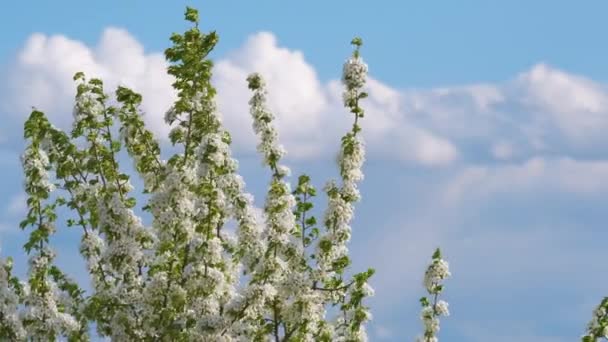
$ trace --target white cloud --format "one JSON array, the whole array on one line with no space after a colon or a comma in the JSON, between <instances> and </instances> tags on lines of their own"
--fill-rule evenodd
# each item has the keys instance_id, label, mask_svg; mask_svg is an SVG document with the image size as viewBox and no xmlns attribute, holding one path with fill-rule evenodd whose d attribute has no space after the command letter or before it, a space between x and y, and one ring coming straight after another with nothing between
<instances>
[{"instance_id":1,"label":"white cloud","mask_svg":"<svg viewBox=\"0 0 608 342\"><path fill-rule=\"evenodd\" d=\"M70 124L75 86L72 77L77 71L83 71L90 78L99 76L104 82L106 92L112 93L119 84L128 85L141 92L146 100L142 107L146 114L146 120L156 132L165 134L169 131L164 125L162 120L165 109L171 105L174 93L171 87L171 77L165 73L166 65L163 55L157 53L145 54L143 47L123 29L109 28L103 32L99 45L93 49L78 41L73 40L61 35L48 36L38 33L31 35L19 53L10 73L7 97L4 102L4 110L10 113L18 113L20 121L30 111L32 106L46 112L54 123L63 128L68 128Z\"/></svg>"},{"instance_id":2,"label":"white cloud","mask_svg":"<svg viewBox=\"0 0 608 342\"><path fill-rule=\"evenodd\" d=\"M577 160L567 157L550 159L539 157L529 159L522 163L502 164L491 166L485 165L464 167L453 179L449 180L445 188L445 199L449 202L459 202L465 195L469 198L474 197L486 198L497 193L531 191L535 190L546 191L554 190L574 194L581 194L602 193L608 191L608 161Z\"/></svg>"},{"instance_id":3,"label":"white cloud","mask_svg":"<svg viewBox=\"0 0 608 342\"><path fill-rule=\"evenodd\" d=\"M233 52L216 64L214 80L218 90L220 107L223 111L226 123L241 148L252 148L256 141L252 132L248 106L248 101L251 95L246 84L246 77L253 72L259 72L267 81L269 93L269 105L277 117L277 123L281 140L284 142L290 154L303 157L318 155L327 139L322 128L327 120L328 96L319 80L313 67L306 62L302 53L298 51L292 51L279 46L273 34L266 32L261 32L250 37L242 47Z\"/></svg>"},{"instance_id":4,"label":"white cloud","mask_svg":"<svg viewBox=\"0 0 608 342\"><path fill-rule=\"evenodd\" d=\"M605 86L585 77L565 72L544 64L539 64L509 80L494 84L474 84L426 89L396 89L370 77L368 85L369 96L365 104L367 115L363 122L365 138L372 156L426 165L447 165L459 160L531 158L541 155L567 154L574 157L583 156L591 149L597 152L600 147L608 148L608 95ZM218 102L226 123L240 151L252 151L255 144L247 103L250 96L245 79L250 72L258 71L266 78L269 88L269 104L276 114L281 138L293 158L307 158L330 154L337 149L339 137L350 124L350 117L342 107L340 82L336 80L323 83L302 52L281 46L272 33L263 32L251 35L243 45L217 61L213 79L219 93ZM74 87L71 77L77 70L103 78L110 92L118 84L127 84L143 94L147 124L164 138L169 130L161 118L176 96L171 87L172 78L165 73L166 63L161 53L147 53L141 44L124 29L107 28L96 47L92 47L60 35L33 34L24 45L11 69L7 95L2 104L7 112L26 114L33 105L49 113L55 122L64 128L69 123Z\"/></svg>"},{"instance_id":5,"label":"white cloud","mask_svg":"<svg viewBox=\"0 0 608 342\"><path fill-rule=\"evenodd\" d=\"M370 96L365 104L367 114L363 132L370 145L371 152L389 159L393 159L429 165L446 165L458 159L459 155L458 148L447 139L436 134L414 121L410 121L409 113L403 108L404 99L402 94L374 79L370 79L368 86ZM335 96L339 97L339 86L336 82L333 86L335 90Z\"/></svg>"},{"instance_id":6,"label":"white cloud","mask_svg":"<svg viewBox=\"0 0 608 342\"><path fill-rule=\"evenodd\" d=\"M334 80L325 85L321 84L313 67L306 62L302 53L298 51L291 51L280 46L271 33L263 32L252 36L241 49L229 54L227 58L217 63L215 80L218 88L220 106L226 114L226 125L234 132L238 132L236 140L244 146L253 146L255 140L248 126L250 122L248 117L244 126L243 116L235 113L246 113L249 94L244 80L248 74L255 71L261 73L267 81L269 89L269 105L276 114L281 138L292 155L305 158L327 153L327 146L335 146L339 141L339 135L347 129L350 123L349 116L342 107L341 84ZM393 159L430 165L445 164L455 160L458 155L457 149L447 140L437 136L420 127L412 126L406 122L400 107L401 96L397 91L370 77L368 84L369 95L365 105L367 115L363 122L364 134L372 153Z\"/></svg>"},{"instance_id":7,"label":"white cloud","mask_svg":"<svg viewBox=\"0 0 608 342\"><path fill-rule=\"evenodd\" d=\"M509 80L494 84L475 84L425 89L405 89L400 91L400 113L410 125L423 128L449 141L458 148L463 160L477 160L481 157L502 160L514 158L531 158L540 154L545 155L565 154L584 157L592 151L597 155L608 156L607 152L597 152L601 148L608 152L608 137L604 133L608 128L608 93L605 85L585 77L560 70L545 64L538 64Z\"/></svg>"},{"instance_id":8,"label":"white cloud","mask_svg":"<svg viewBox=\"0 0 608 342\"><path fill-rule=\"evenodd\" d=\"M567 137L578 143L584 142L592 136L603 134L608 126L608 96L604 87L593 81L584 77L567 73L550 67L544 64L538 64L529 71L520 75L516 80L516 84L521 87L522 101L535 109L544 112Z\"/></svg>"},{"instance_id":9,"label":"white cloud","mask_svg":"<svg viewBox=\"0 0 608 342\"><path fill-rule=\"evenodd\" d=\"M263 32L251 35L244 45L217 62L213 81L218 89L218 102L227 126L233 134L237 148L250 152L255 145L247 103L251 95L246 86L246 76L253 71L260 72L267 80L269 91L269 105L276 114L281 138L293 158L304 158L332 154L337 148L340 136L350 126L350 116L342 107L341 86L337 80L322 84L314 68L306 61L302 52L281 47L272 33ZM60 35L50 36L35 33L26 42L12 68L9 90L3 109L11 112L25 114L34 106L48 113L59 126L67 128L71 120L71 104L75 92L72 77L75 72L83 71L90 77L99 77L104 80L107 92L112 92L117 84L125 84L142 93L144 99L142 107L146 113L145 120L156 133L166 136L168 128L163 122L163 113L171 104L175 94L171 87L171 77L165 73L166 64L161 54L146 52L141 44L126 31L115 28L109 28L104 31L98 44L94 48ZM368 86L370 96L366 106L368 114L363 123L365 137L372 153L388 158L430 165L446 165L458 158L458 149L447 139L419 125L409 123L403 112L401 93L371 78ZM478 101L487 101L481 97Z\"/></svg>"}]
</instances>

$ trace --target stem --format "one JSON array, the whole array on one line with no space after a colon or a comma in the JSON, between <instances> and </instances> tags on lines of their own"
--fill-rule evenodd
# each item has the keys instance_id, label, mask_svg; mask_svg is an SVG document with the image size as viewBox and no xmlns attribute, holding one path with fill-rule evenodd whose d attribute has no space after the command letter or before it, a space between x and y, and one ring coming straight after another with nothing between
<instances>
[{"instance_id":1,"label":"stem","mask_svg":"<svg viewBox=\"0 0 608 342\"><path fill-rule=\"evenodd\" d=\"M279 329L278 315L276 303L276 299L275 302L273 304L273 312L274 320L273 318L274 330L274 334L275 342L280 342Z\"/></svg>"},{"instance_id":2,"label":"stem","mask_svg":"<svg viewBox=\"0 0 608 342\"><path fill-rule=\"evenodd\" d=\"M104 111L104 122L106 123L105 128L106 126L107 139L109 142L110 160L112 164L112 166L118 175L119 171L119 166L115 159L114 152L112 146L113 138L112 140L111 128L108 121L107 113L108 112ZM121 200L124 201L123 187L121 185L119 181L118 177L115 177L115 183L119 193Z\"/></svg>"},{"instance_id":3,"label":"stem","mask_svg":"<svg viewBox=\"0 0 608 342\"><path fill-rule=\"evenodd\" d=\"M354 284L354 280L349 283L345 285L339 287L333 288L325 288L317 287L316 282L314 283L312 288L315 290L328 291L336 291L345 290L349 288Z\"/></svg>"},{"instance_id":4,"label":"stem","mask_svg":"<svg viewBox=\"0 0 608 342\"><path fill-rule=\"evenodd\" d=\"M185 166L189 153L190 149L191 136L192 118L192 113L189 113L188 120L187 128L186 141L184 149L184 157L183 161L182 166Z\"/></svg>"},{"instance_id":5,"label":"stem","mask_svg":"<svg viewBox=\"0 0 608 342\"><path fill-rule=\"evenodd\" d=\"M306 246L305 242L306 224L306 211L303 211L301 220L302 232L301 231L302 239L302 248L303 246L302 258L306 259ZM303 195L303 203L306 203L307 198L307 194L306 191Z\"/></svg>"}]
</instances>

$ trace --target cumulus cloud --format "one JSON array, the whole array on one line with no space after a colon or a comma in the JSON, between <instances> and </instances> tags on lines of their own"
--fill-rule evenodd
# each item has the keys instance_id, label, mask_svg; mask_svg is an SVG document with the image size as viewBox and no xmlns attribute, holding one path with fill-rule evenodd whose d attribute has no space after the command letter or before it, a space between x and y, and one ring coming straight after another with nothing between
<instances>
[{"instance_id":1,"label":"cumulus cloud","mask_svg":"<svg viewBox=\"0 0 608 342\"><path fill-rule=\"evenodd\" d=\"M538 64L528 72L519 75L515 82L521 89L522 97L521 101L533 108L545 113L566 137L577 143L582 143L603 133L608 126L608 96L605 87L589 79L577 75L573 75L552 68L544 64Z\"/></svg>"},{"instance_id":2,"label":"cumulus cloud","mask_svg":"<svg viewBox=\"0 0 608 342\"><path fill-rule=\"evenodd\" d=\"M606 86L583 76L569 73L541 63L509 80L494 84L478 84L426 89L406 89L400 91L402 108L400 112L411 125L422 127L449 141L458 147L464 160L472 161L487 160L509 160L514 158L520 161L540 155L552 156L559 155L569 155L575 157L608 157L601 149L608 147L608 138L604 133L608 127L608 94Z\"/></svg>"},{"instance_id":3,"label":"cumulus cloud","mask_svg":"<svg viewBox=\"0 0 608 342\"><path fill-rule=\"evenodd\" d=\"M365 136L371 156L423 165L449 165L456 161L492 160L497 161L524 160L540 156L569 155L575 157L585 157L593 147L592 154L604 156L597 148L608 147L608 137L603 133L608 127L608 94L604 85L582 76L569 73L541 63L509 80L494 84L483 83L426 89L395 89L371 77L367 87L370 95L365 104L367 115L363 123ZM350 117L342 107L340 81L321 82L314 68L300 51L281 46L272 32L261 32L251 35L242 45L217 61L213 81L218 89L218 102L227 126L234 136L237 148L242 152L251 152L255 144L247 103L250 96L245 79L250 72L259 72L266 78L269 89L269 105L276 114L281 138L293 158L308 158L331 154L337 149L338 137L350 125ZM147 52L141 44L125 30L109 27L102 34L99 42L93 47L60 35L32 34L18 54L8 78L6 97L3 102L4 109L11 113L27 113L32 105L47 111L57 123L65 128L71 119L71 102L75 91L71 77L77 70L104 79L110 92L119 84L126 84L144 95L145 120L155 132L165 137L169 129L162 120L164 111L170 106L175 96L162 54Z\"/></svg>"},{"instance_id":4,"label":"cumulus cloud","mask_svg":"<svg viewBox=\"0 0 608 342\"><path fill-rule=\"evenodd\" d=\"M171 85L172 80L166 73L166 63L162 54L156 53L146 54L142 45L125 30L114 28L109 28L103 31L98 47L92 48L82 43L61 35L49 36L37 33L30 36L14 61L5 86L7 90L2 109L17 116L17 120L21 120L30 111L32 106L46 112L56 124L63 128L68 128L72 118L72 110L75 87L72 77L76 72L82 71L90 78L99 76L104 82L106 92L112 93L119 84L132 87L143 94L146 100L142 107L146 114L146 121L159 133L167 134L168 130L162 123L163 113L172 103L174 95Z\"/></svg>"},{"instance_id":5,"label":"cumulus cloud","mask_svg":"<svg viewBox=\"0 0 608 342\"><path fill-rule=\"evenodd\" d=\"M267 81L269 93L269 105L276 114L279 133L291 154L305 157L319 154L324 137L323 123L327 122L326 115L329 99L313 67L307 63L301 51L293 51L279 46L273 34L266 32L261 32L250 37L241 48L237 49L216 64L214 82L217 87L219 96L219 106L222 110L228 128L235 133L235 139L241 148L250 150L256 141L251 128L251 120L248 113L248 100L251 96L246 83L246 77L253 72L259 72Z\"/></svg>"},{"instance_id":6,"label":"cumulus cloud","mask_svg":"<svg viewBox=\"0 0 608 342\"><path fill-rule=\"evenodd\" d=\"M242 48L235 51L217 63L215 80L218 87L220 106L226 114L226 122L231 131L239 133L236 139L245 148L253 146L255 139L247 126L243 131L244 122L250 123L237 113L246 113L249 94L244 80L250 72L260 72L267 80L269 91L269 105L276 114L281 138L292 155L305 158L319 155L327 151L328 146L337 145L339 134L345 131L350 123L349 117L343 108L340 82L335 80L322 85L313 67L307 63L302 53L298 51L292 51L279 46L276 39L271 33L263 32L251 36ZM365 106L367 113L364 123L364 135L373 154L399 160L430 165L445 164L455 160L458 156L457 148L448 141L421 127L411 125L406 122L401 109L399 92L370 77L367 88L369 93Z\"/></svg>"},{"instance_id":7,"label":"cumulus cloud","mask_svg":"<svg viewBox=\"0 0 608 342\"><path fill-rule=\"evenodd\" d=\"M364 134L370 144L371 152L389 159L394 159L427 165L446 165L458 159L459 155L458 149L452 142L428 129L414 120L410 120L403 95L395 90L374 79L370 79L368 84L369 96L365 106L367 113ZM337 89L339 84L333 85ZM336 89L336 97L338 92Z\"/></svg>"},{"instance_id":8,"label":"cumulus cloud","mask_svg":"<svg viewBox=\"0 0 608 342\"><path fill-rule=\"evenodd\" d=\"M445 200L452 203L460 201L465 197L485 198L498 193L505 193L539 191L558 191L573 194L595 194L608 192L608 161L600 160L578 160L566 157L550 159L539 157L529 159L522 163L491 165L467 166L462 169L449 181L445 188Z\"/></svg>"},{"instance_id":9,"label":"cumulus cloud","mask_svg":"<svg viewBox=\"0 0 608 342\"><path fill-rule=\"evenodd\" d=\"M267 80L269 91L269 105L276 114L281 138L293 158L307 158L330 154L338 148L339 136L350 126L350 117L342 107L341 85L339 81L321 82L313 66L307 62L302 52L282 47L272 33L262 32L253 35L239 48L217 61L213 81L219 91L218 103L226 124L235 137L236 146L242 151L251 151L255 145L247 103L250 96L245 79L250 72L260 72ZM47 36L43 34L33 34L18 54L7 85L9 95L4 102L4 110L18 114L20 119L34 106L48 113L57 124L65 128L69 126L72 101L75 91L71 76L78 71L83 71L90 77L101 77L109 93L119 84L127 85L142 93L144 99L142 108L146 113L145 120L154 131L164 137L169 129L162 121L164 112L174 100L175 94L171 87L172 79L165 73L166 63L160 53L147 53L139 42L126 31L115 28L107 28L95 48L61 35ZM447 164L459 158L458 149L447 139L419 125L408 123L401 104L402 97L399 92L372 78L369 83L368 116L365 121L365 137L372 152L377 155L404 161L432 165Z\"/></svg>"}]
</instances>

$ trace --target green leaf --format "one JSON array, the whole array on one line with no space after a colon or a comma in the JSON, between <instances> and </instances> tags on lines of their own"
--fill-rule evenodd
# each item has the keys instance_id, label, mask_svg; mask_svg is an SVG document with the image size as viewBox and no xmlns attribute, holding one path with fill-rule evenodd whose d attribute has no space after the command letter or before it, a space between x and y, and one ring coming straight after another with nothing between
<instances>
[{"instance_id":1,"label":"green leaf","mask_svg":"<svg viewBox=\"0 0 608 342\"><path fill-rule=\"evenodd\" d=\"M197 10L193 8L189 7L186 7L185 18L185 20L198 24L199 20L199 15Z\"/></svg>"},{"instance_id":2,"label":"green leaf","mask_svg":"<svg viewBox=\"0 0 608 342\"><path fill-rule=\"evenodd\" d=\"M130 197L125 200L125 206L129 208L133 208L136 204L136 199L134 197Z\"/></svg>"},{"instance_id":3,"label":"green leaf","mask_svg":"<svg viewBox=\"0 0 608 342\"><path fill-rule=\"evenodd\" d=\"M434 259L441 259L441 252L439 248L437 248L433 254L432 257Z\"/></svg>"},{"instance_id":4,"label":"green leaf","mask_svg":"<svg viewBox=\"0 0 608 342\"><path fill-rule=\"evenodd\" d=\"M78 72L74 74L73 79L75 81L81 79L83 79L84 81L85 76L83 72Z\"/></svg>"},{"instance_id":5,"label":"green leaf","mask_svg":"<svg viewBox=\"0 0 608 342\"><path fill-rule=\"evenodd\" d=\"M121 147L121 145L120 141L115 140L111 142L111 148L113 152L119 152Z\"/></svg>"}]
</instances>

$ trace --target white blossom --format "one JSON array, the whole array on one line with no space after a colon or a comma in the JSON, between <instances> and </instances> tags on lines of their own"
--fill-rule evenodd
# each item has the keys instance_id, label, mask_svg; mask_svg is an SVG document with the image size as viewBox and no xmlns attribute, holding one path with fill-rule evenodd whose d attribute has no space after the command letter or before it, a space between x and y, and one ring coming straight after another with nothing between
<instances>
[{"instance_id":1,"label":"white blossom","mask_svg":"<svg viewBox=\"0 0 608 342\"><path fill-rule=\"evenodd\" d=\"M367 76L368 68L367 64L363 62L362 58L357 56L353 56L346 61L343 66L343 73L342 80L348 89L360 88L365 85Z\"/></svg>"},{"instance_id":2,"label":"white blossom","mask_svg":"<svg viewBox=\"0 0 608 342\"><path fill-rule=\"evenodd\" d=\"M14 288L9 284L10 278L9 280L10 275L9 271L12 267L12 261L0 259L0 330L7 329L16 340L25 340L26 332L19 317L19 307L20 299Z\"/></svg>"}]
</instances>

